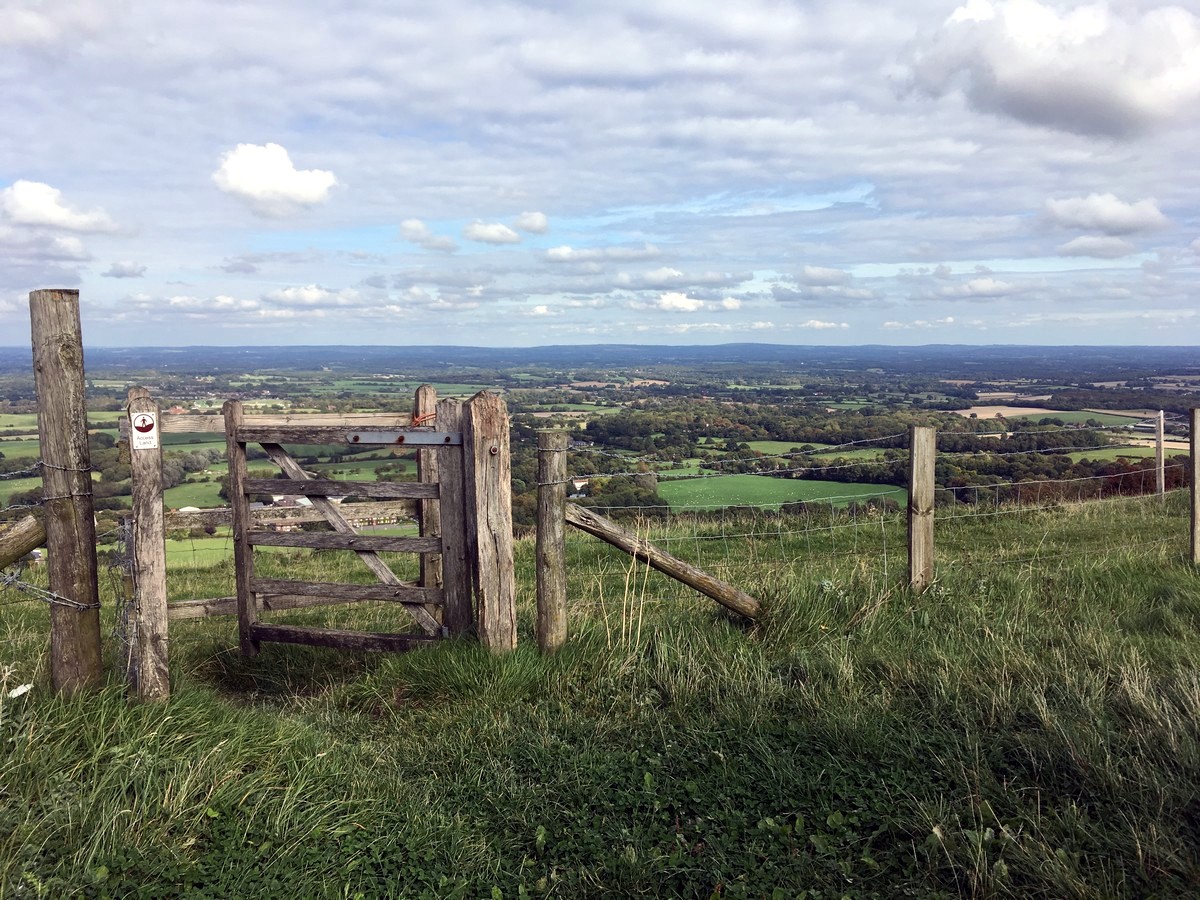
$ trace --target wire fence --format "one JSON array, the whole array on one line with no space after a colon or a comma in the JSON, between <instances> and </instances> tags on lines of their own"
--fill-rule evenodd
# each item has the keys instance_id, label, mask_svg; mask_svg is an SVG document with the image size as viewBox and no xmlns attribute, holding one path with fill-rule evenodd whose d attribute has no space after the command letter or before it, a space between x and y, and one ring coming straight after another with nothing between
<instances>
[{"instance_id":1,"label":"wire fence","mask_svg":"<svg viewBox=\"0 0 1200 900\"><path fill-rule=\"evenodd\" d=\"M575 489L601 482L597 496L577 495L575 499L601 515L623 519L626 526L658 547L754 595L769 596L782 590L825 590L852 585L881 597L907 581L907 489L887 483L841 484L842 492L806 497L804 491L823 475L854 469L856 475L905 478L909 452L896 446L897 434L815 450L758 455L755 461L804 459L807 464L758 472L775 487L770 501L738 494L736 478L723 470L720 459L706 464L714 470L676 477L712 484L707 501L699 491L678 492L680 482L665 472L647 472L657 461L653 455L619 455L627 464L617 472L587 468L596 451L583 445L572 447L571 469L578 473L565 480ZM1053 568L1103 559L1182 555L1186 544L1187 466L1175 463L1163 467L1168 488L1160 495L1152 465L1086 477L1040 477L983 484L942 484L936 489L937 567L943 572L993 565ZM649 597L676 603L691 592L583 534L569 530L566 541L571 598L604 605L617 590L623 602ZM1032 456L1145 448L1135 444L1079 441L1017 450L983 448L938 454L939 463L963 458ZM614 477L644 478L651 474L659 491L677 498L668 504L622 506L603 502L607 486ZM813 465L813 457L867 449L880 450L879 458ZM730 486L727 492L714 490L717 483ZM1043 438L1056 432L1030 431ZM1055 515L1070 506L1072 516Z\"/></svg>"},{"instance_id":2,"label":"wire fence","mask_svg":"<svg viewBox=\"0 0 1200 900\"><path fill-rule=\"evenodd\" d=\"M640 536L718 578L768 596L799 584L854 584L882 594L903 583L907 573L906 488L901 485L908 463L907 434L890 434L807 449L737 458L715 455L693 470L678 473L662 467L680 464L653 453L636 454L578 444L569 447L568 492L597 513L622 520ZM1187 540L1178 533L1189 467L1175 463L1164 467L1169 487L1163 497L1156 494L1156 472L1150 466L1084 477L1043 477L978 484L941 483L936 489L937 561L941 571L969 565L1042 565L1117 554L1169 554ZM675 600L691 592L647 570L592 538L568 528L567 549L572 596L584 603L636 589ZM172 600L230 593L233 585L233 540L227 531L171 539L166 549ZM998 446L940 451L938 463L972 459L1153 450L1130 442L1084 440L1088 435L1125 434L1123 427L997 432ZM62 603L24 573L5 573L0 582L0 604L34 599ZM613 502L607 487L619 480L646 480L668 502ZM40 462L0 477L6 480L35 477L44 464ZM1048 445L1010 450L1004 443L1031 436ZM943 431L942 438L980 438L980 432ZM1055 518L1049 514L1068 506L1080 508L1078 515ZM125 535L118 535L112 559L122 558ZM769 485L769 496L745 487ZM1124 528L1111 527L1118 516ZM744 475L768 476L745 481Z\"/></svg>"}]
</instances>

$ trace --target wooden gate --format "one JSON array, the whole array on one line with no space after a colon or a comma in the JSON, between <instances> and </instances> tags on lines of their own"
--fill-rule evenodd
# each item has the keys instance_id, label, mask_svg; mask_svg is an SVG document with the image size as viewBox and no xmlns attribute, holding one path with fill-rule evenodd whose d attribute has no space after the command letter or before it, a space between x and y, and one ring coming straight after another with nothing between
<instances>
[{"instance_id":1,"label":"wooden gate","mask_svg":"<svg viewBox=\"0 0 1200 900\"><path fill-rule=\"evenodd\" d=\"M298 416L283 424L262 424L245 418L240 401L228 401L223 408L228 449L240 644L243 654L256 655L262 640L362 650L405 650L470 628L474 622L472 592L480 594L480 636L484 643L502 650L509 640L492 641L493 631L485 627L484 586L492 576L480 572L478 516L467 512L479 503L467 471L481 468L472 451L482 439L490 465L507 470L507 415L501 416L504 434L480 435L476 427L464 440L463 406L457 400L438 401L435 425L419 424L396 428L393 417L375 426L368 420L355 421L354 426L315 424L320 420ZM421 481L400 483L331 481L311 476L284 448L285 444L344 444L350 446L416 447L422 459ZM260 622L259 610L344 604L362 601L386 601L401 604L420 627L422 634L380 634ZM259 578L255 572L255 547L290 547L355 552L378 581L372 585ZM359 535L333 499L351 496L371 500L410 500L424 506L422 537ZM333 530L320 532L290 532L255 528L250 515L250 497L261 493L305 497ZM383 551L421 554L421 578L414 582L401 581L380 555ZM249 444L259 444L285 477L270 479L248 477L246 451ZM433 414L416 418L416 422L435 420ZM511 584L511 531L508 564ZM511 642L516 643L514 618Z\"/></svg>"}]
</instances>

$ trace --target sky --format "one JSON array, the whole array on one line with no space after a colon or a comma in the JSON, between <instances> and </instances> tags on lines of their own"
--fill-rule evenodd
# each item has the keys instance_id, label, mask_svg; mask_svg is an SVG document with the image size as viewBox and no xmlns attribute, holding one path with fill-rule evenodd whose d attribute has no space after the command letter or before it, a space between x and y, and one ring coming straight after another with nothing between
<instances>
[{"instance_id":1,"label":"sky","mask_svg":"<svg viewBox=\"0 0 1200 900\"><path fill-rule=\"evenodd\" d=\"M1200 344L1200 3L910 0L587 0L440 0L191 2L0 0L0 345L28 343L28 291L53 287L79 288L86 344L100 346L353 344L513 346L608 343L671 344Z\"/></svg>"}]
</instances>

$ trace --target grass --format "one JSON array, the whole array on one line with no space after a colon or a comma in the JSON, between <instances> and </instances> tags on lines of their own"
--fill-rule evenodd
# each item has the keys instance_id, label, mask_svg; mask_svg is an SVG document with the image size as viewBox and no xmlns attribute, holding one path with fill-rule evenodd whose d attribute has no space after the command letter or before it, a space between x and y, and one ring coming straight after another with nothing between
<instances>
[{"instance_id":1,"label":"grass","mask_svg":"<svg viewBox=\"0 0 1200 900\"><path fill-rule=\"evenodd\" d=\"M1200 867L1200 822L1197 818L1200 614L1196 572L1184 560L1188 498L1170 497L945 517L939 528L939 580L920 598L905 590L902 517L779 518L768 514L640 526L647 533L761 598L768 615L753 627L722 614L713 604L578 533L569 537L571 641L556 657L539 657L532 643L534 543L517 541L519 650L493 657L467 639L404 655L377 656L270 645L254 660L240 657L229 618L175 623L171 636L173 697L165 707L128 704L115 675L100 695L64 700L47 690L45 610L26 604L4 607L0 697L0 891L4 896L475 897L1162 897L1194 895ZM407 624L395 606L375 604L274 615L277 620L399 631ZM231 573L220 565L191 573L221 591ZM330 572L329 553L287 562L318 574ZM112 630L111 597L105 596L104 634Z\"/></svg>"},{"instance_id":2,"label":"grass","mask_svg":"<svg viewBox=\"0 0 1200 900\"><path fill-rule=\"evenodd\" d=\"M724 476L692 479L686 478L675 480L659 479L658 493L675 509L717 508L738 505L769 507L795 501L811 501L843 506L851 502L877 496L886 496L902 504L906 501L906 489L886 485L778 478L757 475L740 474Z\"/></svg>"}]
</instances>

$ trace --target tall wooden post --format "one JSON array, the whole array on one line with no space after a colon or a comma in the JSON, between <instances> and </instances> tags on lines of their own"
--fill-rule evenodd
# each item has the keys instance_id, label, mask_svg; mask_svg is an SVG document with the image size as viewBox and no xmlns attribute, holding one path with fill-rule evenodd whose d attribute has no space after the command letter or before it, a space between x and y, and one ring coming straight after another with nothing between
<instances>
[{"instance_id":1,"label":"tall wooden post","mask_svg":"<svg viewBox=\"0 0 1200 900\"><path fill-rule=\"evenodd\" d=\"M437 395L434 387L425 383L417 389L414 400L413 426L429 424L437 417ZM419 500L418 506L419 534L425 537L435 537L441 535L440 516L440 505L438 500ZM417 480L424 483L437 483L439 479L439 450L427 446L417 450ZM439 554L422 554L421 560L420 584L424 587L438 588L443 586L442 562ZM430 613L436 616L441 614L441 607L430 607Z\"/></svg>"},{"instance_id":2,"label":"tall wooden post","mask_svg":"<svg viewBox=\"0 0 1200 900\"><path fill-rule=\"evenodd\" d=\"M1195 408L1191 410L1190 425L1191 525L1191 557L1193 564L1200 565L1200 409Z\"/></svg>"},{"instance_id":3,"label":"tall wooden post","mask_svg":"<svg viewBox=\"0 0 1200 900\"><path fill-rule=\"evenodd\" d=\"M565 546L565 518L568 433L545 431L538 434L538 496L536 541L537 621L538 648L545 654L554 653L567 641L567 592Z\"/></svg>"},{"instance_id":4,"label":"tall wooden post","mask_svg":"<svg viewBox=\"0 0 1200 900\"><path fill-rule=\"evenodd\" d=\"M910 431L909 491L908 508L909 576L911 586L918 591L923 591L932 583L934 575L934 531L936 432L933 427L913 426Z\"/></svg>"},{"instance_id":5,"label":"tall wooden post","mask_svg":"<svg viewBox=\"0 0 1200 900\"><path fill-rule=\"evenodd\" d=\"M135 387L130 390L128 402L133 532L132 536L135 621L135 642L130 672L138 698L147 702L169 699L168 634L164 512L163 508L161 426L160 409L145 388Z\"/></svg>"},{"instance_id":6,"label":"tall wooden post","mask_svg":"<svg viewBox=\"0 0 1200 900\"><path fill-rule=\"evenodd\" d=\"M1155 454L1156 470L1156 493L1161 496L1165 494L1165 436L1164 413L1161 409L1157 414L1156 425L1156 450Z\"/></svg>"},{"instance_id":7,"label":"tall wooden post","mask_svg":"<svg viewBox=\"0 0 1200 900\"><path fill-rule=\"evenodd\" d=\"M451 446L438 451L443 454L439 462L439 507L442 542L442 570L444 597L443 625L451 635L460 635L469 630L474 621L471 597L472 578L468 550L465 497L464 447ZM462 402L455 399L443 399L436 402L438 429L448 432L462 432Z\"/></svg>"},{"instance_id":8,"label":"tall wooden post","mask_svg":"<svg viewBox=\"0 0 1200 900\"><path fill-rule=\"evenodd\" d=\"M473 564L477 631L481 644L495 652L511 651L516 645L515 584L511 505L511 468L509 452L509 421L505 404L497 394L485 391L477 394L464 405L463 433L468 545Z\"/></svg>"},{"instance_id":9,"label":"tall wooden post","mask_svg":"<svg viewBox=\"0 0 1200 900\"><path fill-rule=\"evenodd\" d=\"M69 601L51 604L51 673L54 689L68 694L99 686L103 676L101 648L95 525L90 456L88 441L82 337L78 290L38 290L30 293L31 330L41 452L50 592Z\"/></svg>"},{"instance_id":10,"label":"tall wooden post","mask_svg":"<svg viewBox=\"0 0 1200 900\"><path fill-rule=\"evenodd\" d=\"M251 588L253 573L253 549L245 529L250 520L248 499L245 492L246 466L246 442L240 439L239 431L244 423L244 410L241 401L231 400L222 404L226 434L229 484L229 501L234 510L233 520L235 524L233 538L236 573L236 583L240 648L243 655L253 658L259 651L259 643L253 639L252 628L259 620L256 600Z\"/></svg>"}]
</instances>

